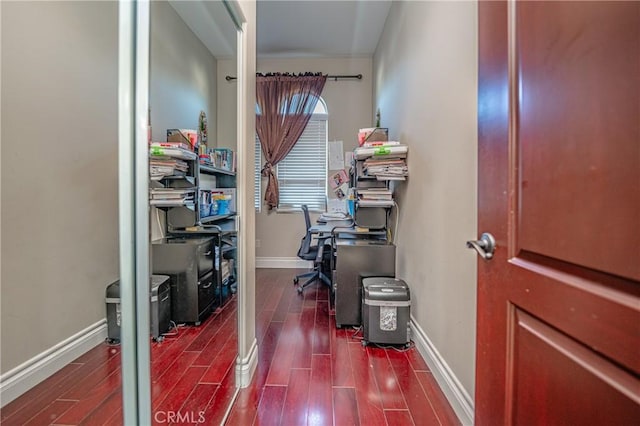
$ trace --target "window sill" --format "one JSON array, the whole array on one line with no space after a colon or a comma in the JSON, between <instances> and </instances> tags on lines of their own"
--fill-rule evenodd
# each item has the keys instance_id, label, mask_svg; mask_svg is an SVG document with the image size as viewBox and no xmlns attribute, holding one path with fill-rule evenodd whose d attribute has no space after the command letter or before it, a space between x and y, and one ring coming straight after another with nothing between
<instances>
[{"instance_id":1,"label":"window sill","mask_svg":"<svg viewBox=\"0 0 640 426\"><path fill-rule=\"evenodd\" d=\"M302 213L302 209L298 207L281 207L275 209L278 214L283 213L281 214ZM310 208L309 211L311 213L323 213L324 211L325 210L319 209L314 209Z\"/></svg>"}]
</instances>

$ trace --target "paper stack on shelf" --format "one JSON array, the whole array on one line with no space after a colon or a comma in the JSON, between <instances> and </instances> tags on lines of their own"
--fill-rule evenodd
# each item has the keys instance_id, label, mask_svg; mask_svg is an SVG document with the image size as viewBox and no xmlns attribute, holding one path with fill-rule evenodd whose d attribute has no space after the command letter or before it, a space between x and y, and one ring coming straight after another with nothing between
<instances>
[{"instance_id":1,"label":"paper stack on shelf","mask_svg":"<svg viewBox=\"0 0 640 426\"><path fill-rule=\"evenodd\" d=\"M375 206L380 207L390 207L394 205L393 196L391 190L386 188L368 188L364 189L358 189L357 194L358 204L363 207Z\"/></svg>"},{"instance_id":2,"label":"paper stack on shelf","mask_svg":"<svg viewBox=\"0 0 640 426\"><path fill-rule=\"evenodd\" d=\"M162 157L152 156L149 161L150 171L150 178L153 180L159 180L167 176L184 176L188 170L188 165L185 161L168 157Z\"/></svg>"},{"instance_id":3,"label":"paper stack on shelf","mask_svg":"<svg viewBox=\"0 0 640 426\"><path fill-rule=\"evenodd\" d=\"M367 148L369 147L388 146L395 146L400 145L400 141L366 141L368 142L364 142L362 146Z\"/></svg>"},{"instance_id":4,"label":"paper stack on shelf","mask_svg":"<svg viewBox=\"0 0 640 426\"><path fill-rule=\"evenodd\" d=\"M380 159L370 158L364 161L363 170L368 176L375 176L379 180L405 180L405 178L408 174L408 169L405 158L396 158Z\"/></svg>"},{"instance_id":5,"label":"paper stack on shelf","mask_svg":"<svg viewBox=\"0 0 640 426\"><path fill-rule=\"evenodd\" d=\"M391 189L381 188L366 188L364 189L358 189L357 194L359 199L372 200L392 200L393 197Z\"/></svg>"},{"instance_id":6,"label":"paper stack on shelf","mask_svg":"<svg viewBox=\"0 0 640 426\"><path fill-rule=\"evenodd\" d=\"M197 158L194 152L188 150L188 145L180 142L152 142L149 147L150 161L149 160L150 172L150 178L153 180L160 180L168 176L185 176L189 168L188 164L185 160L194 160Z\"/></svg>"},{"instance_id":7,"label":"paper stack on shelf","mask_svg":"<svg viewBox=\"0 0 640 426\"><path fill-rule=\"evenodd\" d=\"M370 142L368 146L357 147L354 151L354 158L357 160L365 160L362 167L362 171L366 177L374 177L378 180L405 180L408 175L408 169L406 159L408 147L399 143L398 141L382 141L378 142Z\"/></svg>"},{"instance_id":8,"label":"paper stack on shelf","mask_svg":"<svg viewBox=\"0 0 640 426\"><path fill-rule=\"evenodd\" d=\"M176 147L155 146L152 144L149 151L151 156L154 157L173 158L187 160L195 160L198 158L195 152L190 151L182 148Z\"/></svg>"},{"instance_id":9,"label":"paper stack on shelf","mask_svg":"<svg viewBox=\"0 0 640 426\"><path fill-rule=\"evenodd\" d=\"M175 206L189 204L194 202L195 187L186 189L182 188L154 188L150 190L150 205Z\"/></svg>"},{"instance_id":10,"label":"paper stack on shelf","mask_svg":"<svg viewBox=\"0 0 640 426\"><path fill-rule=\"evenodd\" d=\"M169 148L174 149L182 149L187 151L191 151L191 148L189 144L180 142L172 142L168 141L166 142L151 142L150 146L153 147Z\"/></svg>"},{"instance_id":11,"label":"paper stack on shelf","mask_svg":"<svg viewBox=\"0 0 640 426\"><path fill-rule=\"evenodd\" d=\"M368 147L364 146L359 147L354 150L354 159L359 160L371 157L386 158L406 158L406 155L409 148L405 145L401 145L388 145L372 146Z\"/></svg>"}]
</instances>

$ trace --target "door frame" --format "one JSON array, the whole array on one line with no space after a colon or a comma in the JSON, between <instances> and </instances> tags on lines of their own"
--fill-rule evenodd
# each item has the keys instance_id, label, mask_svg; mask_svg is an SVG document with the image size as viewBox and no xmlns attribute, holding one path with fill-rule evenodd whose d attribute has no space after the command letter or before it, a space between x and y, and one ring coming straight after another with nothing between
<instances>
[{"instance_id":1,"label":"door frame","mask_svg":"<svg viewBox=\"0 0 640 426\"><path fill-rule=\"evenodd\" d=\"M118 86L119 192L119 238L120 282L122 318L121 334L122 392L123 424L151 424L150 357L149 331L150 327L149 310L150 251L149 246L148 160L148 132L150 25L150 5L148 0L132 2L120 0L119 5L119 82Z\"/></svg>"}]
</instances>

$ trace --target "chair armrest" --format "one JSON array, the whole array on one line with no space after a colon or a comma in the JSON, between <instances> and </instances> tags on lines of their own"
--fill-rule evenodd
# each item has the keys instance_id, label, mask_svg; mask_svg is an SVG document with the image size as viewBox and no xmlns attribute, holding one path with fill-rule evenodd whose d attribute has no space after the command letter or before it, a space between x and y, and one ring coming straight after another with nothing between
<instances>
[{"instance_id":1,"label":"chair armrest","mask_svg":"<svg viewBox=\"0 0 640 426\"><path fill-rule=\"evenodd\" d=\"M331 237L326 236L328 237L322 237L318 238L318 249L315 261L315 265L316 264L322 263L325 247L327 247L331 250L331 246L326 244L326 241L331 239Z\"/></svg>"}]
</instances>

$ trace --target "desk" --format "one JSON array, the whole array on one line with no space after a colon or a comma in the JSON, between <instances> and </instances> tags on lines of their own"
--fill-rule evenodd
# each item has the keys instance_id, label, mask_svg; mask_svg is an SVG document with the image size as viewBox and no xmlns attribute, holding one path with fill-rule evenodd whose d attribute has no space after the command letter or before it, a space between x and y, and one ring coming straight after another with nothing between
<instances>
[{"instance_id":1,"label":"desk","mask_svg":"<svg viewBox=\"0 0 640 426\"><path fill-rule=\"evenodd\" d=\"M322 235L327 234L332 234L335 228L353 228L354 224L353 220L349 219L350 220L340 220L330 221L322 223L317 223L309 228L309 232L313 234L318 234Z\"/></svg>"},{"instance_id":2,"label":"desk","mask_svg":"<svg viewBox=\"0 0 640 426\"><path fill-rule=\"evenodd\" d=\"M348 220L343 220L329 221L325 223L318 223L309 228L309 232L313 234L317 234L321 236L324 236L328 234L341 237L350 235L355 236L359 235L366 236L374 236L372 237L386 236L386 230L369 230L365 231L357 229L354 225L354 221L350 219Z\"/></svg>"},{"instance_id":3,"label":"desk","mask_svg":"<svg viewBox=\"0 0 640 426\"><path fill-rule=\"evenodd\" d=\"M331 270L332 289L335 301L335 318L337 328L346 325L361 325L361 314L362 278L378 276L389 277L395 277L395 246L386 240L387 230L360 230L355 227L353 220L337 220L316 224L309 228L309 232L316 235L320 238L331 238L332 243Z\"/></svg>"}]
</instances>

